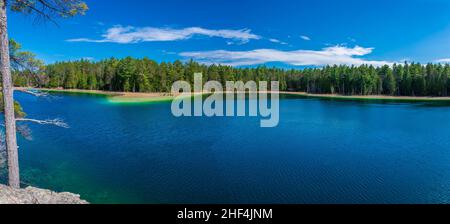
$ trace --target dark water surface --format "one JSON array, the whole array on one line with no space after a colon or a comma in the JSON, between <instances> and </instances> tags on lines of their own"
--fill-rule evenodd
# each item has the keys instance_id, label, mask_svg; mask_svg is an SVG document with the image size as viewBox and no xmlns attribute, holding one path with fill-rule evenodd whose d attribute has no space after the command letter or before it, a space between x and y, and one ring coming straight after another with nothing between
<instances>
[{"instance_id":1,"label":"dark water surface","mask_svg":"<svg viewBox=\"0 0 450 224\"><path fill-rule=\"evenodd\" d=\"M40 119L61 118L71 125L69 130L49 126L29 125L33 133L33 141L19 140L22 178L28 184L60 191L74 192L93 203L446 203L450 202L450 106L434 103L395 103L325 100L285 97L281 101L280 124L277 128L263 129L259 127L260 118L174 118L170 111L170 103L131 105L110 104L104 97L81 95L54 95L50 101L16 92L16 96L30 117Z\"/></svg>"}]
</instances>

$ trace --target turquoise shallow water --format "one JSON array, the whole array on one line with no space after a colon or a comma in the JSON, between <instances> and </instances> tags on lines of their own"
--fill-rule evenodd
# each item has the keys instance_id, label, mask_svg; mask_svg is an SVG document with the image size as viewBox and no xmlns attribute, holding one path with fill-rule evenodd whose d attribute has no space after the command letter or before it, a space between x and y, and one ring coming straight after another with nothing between
<instances>
[{"instance_id":1,"label":"turquoise shallow water","mask_svg":"<svg viewBox=\"0 0 450 224\"><path fill-rule=\"evenodd\" d=\"M29 125L33 133L33 141L19 140L22 178L25 183L49 189L79 193L84 198L94 203L449 203L450 197L450 106L440 103L408 103L318 100L283 96L281 103L280 124L277 128L267 129L259 128L260 118L175 118L171 115L169 103L130 105L109 104L105 98L97 96L56 94L50 99L42 99L16 92L16 96L30 117L41 119L61 118L71 125L71 129L62 129L49 126Z\"/></svg>"}]
</instances>

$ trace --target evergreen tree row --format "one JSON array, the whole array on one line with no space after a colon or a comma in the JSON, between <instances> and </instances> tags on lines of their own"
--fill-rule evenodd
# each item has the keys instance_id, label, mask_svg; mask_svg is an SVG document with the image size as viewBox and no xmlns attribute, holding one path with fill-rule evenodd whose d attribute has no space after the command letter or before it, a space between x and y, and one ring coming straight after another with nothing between
<instances>
[{"instance_id":1,"label":"evergreen tree row","mask_svg":"<svg viewBox=\"0 0 450 224\"><path fill-rule=\"evenodd\" d=\"M450 92L450 64L432 64L422 65L417 63L378 67L368 65L356 66L328 66L321 68L289 69L261 67L251 68L237 68L219 65L205 65L192 61L184 63L177 61L170 63L158 63L147 58L139 59L129 58L119 59L113 58L96 62L84 60L67 62L60 62L44 66L37 72L33 72L22 70L14 72L15 86L30 86L54 88L98 90L134 92L169 92L174 81L184 80L193 83L193 73L202 73L204 81L216 80L225 84L226 81L280 81L280 91L299 91L317 94L413 96L447 96Z\"/></svg>"}]
</instances>

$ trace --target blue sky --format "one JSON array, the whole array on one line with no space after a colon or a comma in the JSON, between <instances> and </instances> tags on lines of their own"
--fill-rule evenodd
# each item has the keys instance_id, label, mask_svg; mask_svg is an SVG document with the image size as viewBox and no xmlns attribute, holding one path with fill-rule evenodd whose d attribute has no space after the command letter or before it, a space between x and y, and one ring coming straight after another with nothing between
<instances>
[{"instance_id":1,"label":"blue sky","mask_svg":"<svg viewBox=\"0 0 450 224\"><path fill-rule=\"evenodd\" d=\"M26 50L32 51L48 63L85 58L96 60L112 57L148 57L157 61L168 61L193 59L205 63L220 63L238 66L251 66L262 64L285 66L318 66L326 64L386 64L408 60L422 62L450 61L450 0L422 0L396 1L380 0L376 1L352 0L334 1L330 0L300 1L269 0L263 1L244 0L236 1L229 0L155 1L131 0L86 0L90 8L86 16L63 20L59 20L59 27L49 23L36 22L33 17L10 13L9 22L10 36L20 42Z\"/></svg>"}]
</instances>

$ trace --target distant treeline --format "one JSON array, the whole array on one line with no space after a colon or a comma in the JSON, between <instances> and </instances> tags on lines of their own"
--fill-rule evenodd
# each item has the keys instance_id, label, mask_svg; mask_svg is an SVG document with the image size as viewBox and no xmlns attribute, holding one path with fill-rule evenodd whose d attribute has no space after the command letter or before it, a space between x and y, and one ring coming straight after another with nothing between
<instances>
[{"instance_id":1,"label":"distant treeline","mask_svg":"<svg viewBox=\"0 0 450 224\"><path fill-rule=\"evenodd\" d=\"M149 59L135 59L130 57L118 60L113 58L96 62L85 60L66 62L60 62L44 66L37 73L23 70L14 72L15 86L31 86L51 88L79 89L136 92L169 92L173 83L182 79L192 84L194 73L202 73L205 81L214 80L224 83L228 81L280 81L280 91L299 91L318 94L367 95L425 96L447 96L450 92L450 66L446 64L431 64L423 65L416 63L408 63L391 66L376 67L368 65L356 66L327 66L320 68L293 69L271 68L263 66L254 68L236 68L229 66L200 64L191 60L185 63L178 61L171 63L158 63Z\"/></svg>"}]
</instances>

